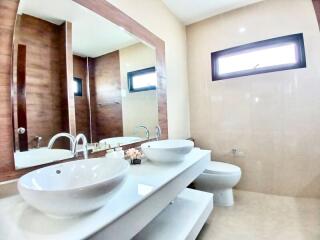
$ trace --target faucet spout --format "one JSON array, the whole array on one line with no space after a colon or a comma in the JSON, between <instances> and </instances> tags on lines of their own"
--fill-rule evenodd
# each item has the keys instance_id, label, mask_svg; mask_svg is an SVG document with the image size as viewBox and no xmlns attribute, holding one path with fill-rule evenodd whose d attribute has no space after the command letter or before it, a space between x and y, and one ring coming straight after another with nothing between
<instances>
[{"instance_id":1,"label":"faucet spout","mask_svg":"<svg viewBox=\"0 0 320 240\"><path fill-rule=\"evenodd\" d=\"M149 141L150 136L150 132L148 128L145 126L141 125L141 126L136 127L139 128L143 128L145 131L146 137Z\"/></svg>"},{"instance_id":2,"label":"faucet spout","mask_svg":"<svg viewBox=\"0 0 320 240\"><path fill-rule=\"evenodd\" d=\"M158 124L155 129L156 133L156 140L158 141L161 137L162 131L160 126Z\"/></svg>"},{"instance_id":3,"label":"faucet spout","mask_svg":"<svg viewBox=\"0 0 320 240\"><path fill-rule=\"evenodd\" d=\"M86 136L83 134L81 133L77 135L74 142L73 148L73 152L74 156L77 156L78 154L77 146L79 145L80 140L82 140L82 151L85 159L88 159L88 142Z\"/></svg>"},{"instance_id":4,"label":"faucet spout","mask_svg":"<svg viewBox=\"0 0 320 240\"><path fill-rule=\"evenodd\" d=\"M68 133L59 133L55 135L50 139L50 140L48 144L48 148L51 149L52 149L52 148L54 144L57 140L58 139L62 137L65 137L69 139L70 141L70 148L71 152L73 149L72 149L74 144L75 138L74 136Z\"/></svg>"}]
</instances>

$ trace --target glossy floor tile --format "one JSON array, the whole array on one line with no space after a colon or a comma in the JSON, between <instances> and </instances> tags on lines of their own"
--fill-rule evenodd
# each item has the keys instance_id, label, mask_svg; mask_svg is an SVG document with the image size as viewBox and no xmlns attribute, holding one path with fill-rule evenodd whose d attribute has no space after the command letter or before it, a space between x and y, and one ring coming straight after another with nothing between
<instances>
[{"instance_id":1,"label":"glossy floor tile","mask_svg":"<svg viewBox=\"0 0 320 240\"><path fill-rule=\"evenodd\" d=\"M287 197L258 193L242 191L235 191L235 205L230 208L224 208L216 207L213 213L199 235L198 240L271 240L320 240L320 199L312 199Z\"/></svg>"}]
</instances>

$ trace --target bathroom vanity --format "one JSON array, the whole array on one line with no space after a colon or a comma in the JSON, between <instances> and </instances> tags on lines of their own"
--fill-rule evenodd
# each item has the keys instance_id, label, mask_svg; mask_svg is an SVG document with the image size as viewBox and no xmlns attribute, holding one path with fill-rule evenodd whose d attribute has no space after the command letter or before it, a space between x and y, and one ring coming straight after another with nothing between
<instances>
[{"instance_id":1,"label":"bathroom vanity","mask_svg":"<svg viewBox=\"0 0 320 240\"><path fill-rule=\"evenodd\" d=\"M179 163L171 164L157 164L147 161L140 165L131 166L128 177L121 188L106 205L98 210L88 214L73 218L60 219L49 217L27 205L14 189L5 185L0 186L0 239L35 239L115 239L119 240L132 238L139 239L195 239L206 220L213 209L212 194L185 188L203 172L210 160L210 151L195 148L185 156L185 160ZM5 194L5 187L11 194Z\"/></svg>"}]
</instances>

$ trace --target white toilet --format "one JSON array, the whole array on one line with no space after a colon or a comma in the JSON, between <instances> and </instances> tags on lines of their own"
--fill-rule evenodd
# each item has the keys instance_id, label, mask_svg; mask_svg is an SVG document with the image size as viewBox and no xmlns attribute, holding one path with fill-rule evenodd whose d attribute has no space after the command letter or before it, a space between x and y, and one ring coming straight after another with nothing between
<instances>
[{"instance_id":1,"label":"white toilet","mask_svg":"<svg viewBox=\"0 0 320 240\"><path fill-rule=\"evenodd\" d=\"M231 164L220 162L213 162L208 163L207 169L194 181L195 188L203 191L210 192L214 194L214 201L215 205L220 206L230 206L234 205L233 192L232 188L239 182L241 175L241 169L237 166Z\"/></svg>"}]
</instances>

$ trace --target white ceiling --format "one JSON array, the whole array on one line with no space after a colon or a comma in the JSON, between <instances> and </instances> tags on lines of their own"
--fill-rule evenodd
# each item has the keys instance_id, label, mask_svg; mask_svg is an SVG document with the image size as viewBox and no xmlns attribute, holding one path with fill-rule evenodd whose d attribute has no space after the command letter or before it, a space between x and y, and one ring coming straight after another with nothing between
<instances>
[{"instance_id":1,"label":"white ceiling","mask_svg":"<svg viewBox=\"0 0 320 240\"><path fill-rule=\"evenodd\" d=\"M22 13L37 17L56 24L60 24L67 20L73 24L72 33L73 31L73 51L76 55L92 57L96 57L131 45L140 42L136 38L114 24L101 17L89 10L75 3L71 0L21 0L18 11L20 15Z\"/></svg>"},{"instance_id":2,"label":"white ceiling","mask_svg":"<svg viewBox=\"0 0 320 240\"><path fill-rule=\"evenodd\" d=\"M263 0L162 0L167 6L173 14L177 16L180 21L187 25L200 21L207 18L242 7L248 5L259 2Z\"/></svg>"}]
</instances>

